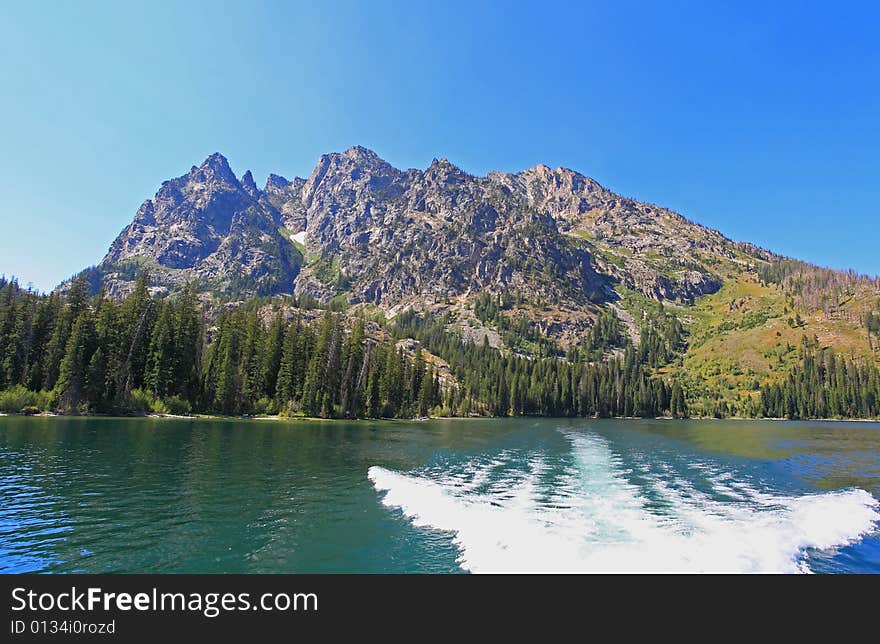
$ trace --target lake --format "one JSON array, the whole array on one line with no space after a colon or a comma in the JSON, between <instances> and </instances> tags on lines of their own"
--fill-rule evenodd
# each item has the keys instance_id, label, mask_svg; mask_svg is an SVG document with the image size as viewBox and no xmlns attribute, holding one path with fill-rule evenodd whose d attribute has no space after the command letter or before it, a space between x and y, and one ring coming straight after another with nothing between
<instances>
[{"instance_id":1,"label":"lake","mask_svg":"<svg viewBox=\"0 0 880 644\"><path fill-rule=\"evenodd\" d=\"M251 420L0 417L0 572L176 573L181 572L578 572L607 571L880 572L880 425L873 423L550 419L535 418L368 422L324 422Z\"/></svg>"}]
</instances>

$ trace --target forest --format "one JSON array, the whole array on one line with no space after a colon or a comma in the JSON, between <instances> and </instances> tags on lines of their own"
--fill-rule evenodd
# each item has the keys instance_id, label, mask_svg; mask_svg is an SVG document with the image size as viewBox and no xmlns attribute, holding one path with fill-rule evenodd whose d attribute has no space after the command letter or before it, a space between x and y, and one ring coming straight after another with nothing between
<instances>
[{"instance_id":1,"label":"forest","mask_svg":"<svg viewBox=\"0 0 880 644\"><path fill-rule=\"evenodd\" d=\"M660 305L643 315L638 346L632 344L613 310L603 311L581 345L564 352L537 341L532 329L504 321L505 299L481 296L474 305L478 318L497 322L510 346L536 346L537 355L498 350L487 343L467 342L450 329L449 320L406 312L392 321L320 308L315 302L256 300L217 313L205 310L193 285L168 298L150 294L146 273L127 297L117 300L99 294L91 297L85 277L75 280L66 294L40 294L20 287L15 280L0 279L0 411L5 413L132 414L168 414L271 415L334 418L406 418L436 416L481 416L688 417L688 391L662 369L685 351L686 333L681 322ZM764 382L752 410L754 416L780 418L874 418L880 416L880 373L877 368L831 352L804 337L798 363L782 381ZM722 418L730 412L720 405L714 414Z\"/></svg>"}]
</instances>

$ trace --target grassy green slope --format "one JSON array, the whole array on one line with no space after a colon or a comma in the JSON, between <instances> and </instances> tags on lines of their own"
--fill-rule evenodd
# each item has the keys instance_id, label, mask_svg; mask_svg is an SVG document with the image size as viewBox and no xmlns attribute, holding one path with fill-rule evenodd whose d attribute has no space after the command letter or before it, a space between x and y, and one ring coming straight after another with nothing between
<instances>
[{"instance_id":1,"label":"grassy green slope","mask_svg":"<svg viewBox=\"0 0 880 644\"><path fill-rule=\"evenodd\" d=\"M728 276L723 287L715 294L702 298L682 312L689 331L688 348L681 360L670 369L682 378L694 399L692 403L695 412L710 415L714 401L723 400L736 411L745 414L750 399L755 399L762 384L783 378L798 359L798 348L804 336L817 338L821 347L829 347L842 354L857 356L869 360L878 360L878 355L870 350L864 327L859 322L858 304L866 294L854 294L850 301L834 314L800 308L778 286L761 284L756 274L743 272Z\"/></svg>"}]
</instances>

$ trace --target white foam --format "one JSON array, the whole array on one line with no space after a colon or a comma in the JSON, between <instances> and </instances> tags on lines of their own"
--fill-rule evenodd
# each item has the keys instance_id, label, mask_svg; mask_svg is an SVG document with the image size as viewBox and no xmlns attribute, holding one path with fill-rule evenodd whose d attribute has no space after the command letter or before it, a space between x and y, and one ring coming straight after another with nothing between
<instances>
[{"instance_id":1,"label":"white foam","mask_svg":"<svg viewBox=\"0 0 880 644\"><path fill-rule=\"evenodd\" d=\"M875 529L880 519L880 504L868 492L858 489L798 496L776 495L761 491L727 473L714 473L708 478L720 499L700 491L668 471L664 476L640 473L648 485L639 488L627 478L631 476L601 437L587 434L572 434L572 460L562 473L553 474L542 455L532 455L525 467L516 468L514 455L506 454L492 461L473 460L457 473L404 474L373 466L367 473L377 491L384 492L383 505L398 509L416 526L450 532L460 551L459 564L469 572L810 572L806 554L809 549L830 549L851 543Z\"/></svg>"}]
</instances>

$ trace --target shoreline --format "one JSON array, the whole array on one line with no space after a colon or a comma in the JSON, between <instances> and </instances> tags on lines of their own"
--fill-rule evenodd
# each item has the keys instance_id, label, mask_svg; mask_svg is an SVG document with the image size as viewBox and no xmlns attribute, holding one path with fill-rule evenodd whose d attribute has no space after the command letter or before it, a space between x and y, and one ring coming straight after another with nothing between
<instances>
[{"instance_id":1,"label":"shoreline","mask_svg":"<svg viewBox=\"0 0 880 644\"><path fill-rule=\"evenodd\" d=\"M117 415L109 414L65 414L53 412L45 412L29 414L0 412L0 417L72 418L87 418L128 419L143 418L177 420L244 420L286 422L322 422L326 423L379 422L403 422L407 423L446 420L464 421L485 420L534 419L584 420L685 421L723 421L793 423L812 422L836 422L880 424L880 418L873 419L857 418L803 418L795 419L762 417L758 418L742 417L719 418L713 417L696 417L676 418L669 416L646 417L630 416L596 417L566 416L440 416L409 418L323 418L319 417L264 415L260 416L231 416L212 414L201 414L183 415L150 413L146 414Z\"/></svg>"}]
</instances>

